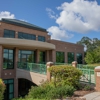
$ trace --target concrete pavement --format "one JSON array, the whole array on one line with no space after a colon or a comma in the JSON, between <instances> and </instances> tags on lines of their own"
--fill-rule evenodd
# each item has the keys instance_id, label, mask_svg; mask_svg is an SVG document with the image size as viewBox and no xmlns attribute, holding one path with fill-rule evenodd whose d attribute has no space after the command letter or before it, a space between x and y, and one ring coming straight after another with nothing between
<instances>
[{"instance_id":1,"label":"concrete pavement","mask_svg":"<svg viewBox=\"0 0 100 100\"><path fill-rule=\"evenodd\" d=\"M100 92L95 92L88 94L82 97L85 98L87 99L85 100L100 100Z\"/></svg>"}]
</instances>

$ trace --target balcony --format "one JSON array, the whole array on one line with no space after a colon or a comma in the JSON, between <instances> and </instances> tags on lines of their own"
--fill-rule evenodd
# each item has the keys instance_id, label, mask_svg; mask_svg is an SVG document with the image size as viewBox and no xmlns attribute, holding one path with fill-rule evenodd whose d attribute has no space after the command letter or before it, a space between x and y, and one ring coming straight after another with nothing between
<instances>
[{"instance_id":1,"label":"balcony","mask_svg":"<svg viewBox=\"0 0 100 100\"><path fill-rule=\"evenodd\" d=\"M19 69L23 69L28 71L37 73L42 74L44 74L45 76L47 69L46 68L46 64L40 64L32 63L22 62L18 62L18 66L17 66Z\"/></svg>"},{"instance_id":2,"label":"balcony","mask_svg":"<svg viewBox=\"0 0 100 100\"><path fill-rule=\"evenodd\" d=\"M33 40L22 39L14 38L6 38L0 37L0 44L7 47L16 47L24 49L33 49L31 48L36 49L52 50L55 49L55 45L50 43L44 42Z\"/></svg>"}]
</instances>

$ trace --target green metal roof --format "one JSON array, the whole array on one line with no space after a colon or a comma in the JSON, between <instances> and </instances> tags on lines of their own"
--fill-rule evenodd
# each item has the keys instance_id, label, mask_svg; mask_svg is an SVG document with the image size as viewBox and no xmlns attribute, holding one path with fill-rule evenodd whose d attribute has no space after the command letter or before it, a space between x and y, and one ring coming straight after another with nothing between
<instances>
[{"instance_id":1,"label":"green metal roof","mask_svg":"<svg viewBox=\"0 0 100 100\"><path fill-rule=\"evenodd\" d=\"M12 19L2 18L0 21L3 22L15 25L24 27L33 29L42 31L47 32L46 29L40 27L29 23L27 22L15 19Z\"/></svg>"}]
</instances>

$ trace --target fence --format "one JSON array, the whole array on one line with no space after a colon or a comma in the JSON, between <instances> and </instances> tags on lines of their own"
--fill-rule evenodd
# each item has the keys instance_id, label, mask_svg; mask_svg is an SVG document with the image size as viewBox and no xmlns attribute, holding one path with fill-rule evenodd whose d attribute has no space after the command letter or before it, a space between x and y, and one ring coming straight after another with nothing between
<instances>
[{"instance_id":1,"label":"fence","mask_svg":"<svg viewBox=\"0 0 100 100\"><path fill-rule=\"evenodd\" d=\"M46 64L40 64L32 63L22 62L18 62L18 66L17 67L21 69L27 70L33 72L39 73L42 74L46 74L46 70L47 72L46 68Z\"/></svg>"}]
</instances>

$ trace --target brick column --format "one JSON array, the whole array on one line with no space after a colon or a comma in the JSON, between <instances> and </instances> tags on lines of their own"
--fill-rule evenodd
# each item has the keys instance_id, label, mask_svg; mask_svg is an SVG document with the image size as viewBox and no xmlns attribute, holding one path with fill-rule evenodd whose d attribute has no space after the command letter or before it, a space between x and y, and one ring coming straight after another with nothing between
<instances>
[{"instance_id":1,"label":"brick column","mask_svg":"<svg viewBox=\"0 0 100 100\"><path fill-rule=\"evenodd\" d=\"M46 67L47 65L47 80L50 81L51 79L51 75L49 71L48 72L48 68L50 68L53 64L53 62L47 62Z\"/></svg>"},{"instance_id":2,"label":"brick column","mask_svg":"<svg viewBox=\"0 0 100 100\"><path fill-rule=\"evenodd\" d=\"M77 68L77 61L73 61L72 64L73 67Z\"/></svg>"},{"instance_id":3,"label":"brick column","mask_svg":"<svg viewBox=\"0 0 100 100\"><path fill-rule=\"evenodd\" d=\"M51 61L55 63L56 61L56 51L54 50L52 50L51 55L52 56L51 59L52 57Z\"/></svg>"},{"instance_id":4,"label":"brick column","mask_svg":"<svg viewBox=\"0 0 100 100\"><path fill-rule=\"evenodd\" d=\"M1 74L3 67L3 49L1 45L0 46L0 77L1 79Z\"/></svg>"},{"instance_id":5,"label":"brick column","mask_svg":"<svg viewBox=\"0 0 100 100\"><path fill-rule=\"evenodd\" d=\"M100 66L98 66L95 68L95 72L96 84L96 90L100 92Z\"/></svg>"},{"instance_id":6,"label":"brick column","mask_svg":"<svg viewBox=\"0 0 100 100\"><path fill-rule=\"evenodd\" d=\"M17 98L18 96L18 79L14 78L14 98Z\"/></svg>"},{"instance_id":7,"label":"brick column","mask_svg":"<svg viewBox=\"0 0 100 100\"><path fill-rule=\"evenodd\" d=\"M77 61L77 54L78 53L74 52L74 60Z\"/></svg>"},{"instance_id":8,"label":"brick column","mask_svg":"<svg viewBox=\"0 0 100 100\"><path fill-rule=\"evenodd\" d=\"M18 60L18 48L15 48L14 59L14 65L15 77L16 75L17 66ZM14 79L14 96L15 98L18 97L18 78L16 76Z\"/></svg>"},{"instance_id":9,"label":"brick column","mask_svg":"<svg viewBox=\"0 0 100 100\"><path fill-rule=\"evenodd\" d=\"M67 56L67 52L63 52L65 53L65 63L69 62L68 61Z\"/></svg>"},{"instance_id":10,"label":"brick column","mask_svg":"<svg viewBox=\"0 0 100 100\"><path fill-rule=\"evenodd\" d=\"M39 50L37 48L36 53L36 63L39 63L39 58L40 54L39 56Z\"/></svg>"},{"instance_id":11,"label":"brick column","mask_svg":"<svg viewBox=\"0 0 100 100\"><path fill-rule=\"evenodd\" d=\"M49 51L47 49L46 54L46 62L49 62Z\"/></svg>"}]
</instances>

